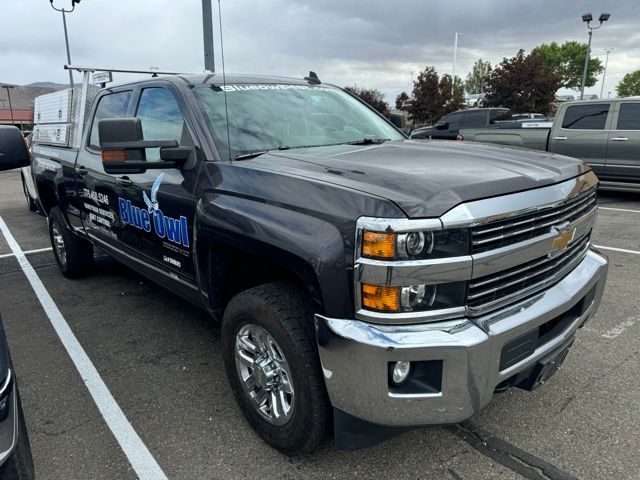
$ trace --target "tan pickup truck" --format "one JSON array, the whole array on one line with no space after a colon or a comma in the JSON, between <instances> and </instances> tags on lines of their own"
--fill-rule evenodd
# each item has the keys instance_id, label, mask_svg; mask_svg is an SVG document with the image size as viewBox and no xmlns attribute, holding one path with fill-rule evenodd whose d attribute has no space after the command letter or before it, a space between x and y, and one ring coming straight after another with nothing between
<instances>
[{"instance_id":1,"label":"tan pickup truck","mask_svg":"<svg viewBox=\"0 0 640 480\"><path fill-rule=\"evenodd\" d=\"M561 105L551 128L527 128L505 129L488 128L478 129L461 129L459 140L518 146L547 151L579 158L589 164L599 177L601 188L630 191L640 191L640 96L620 99L570 102Z\"/></svg>"}]
</instances>

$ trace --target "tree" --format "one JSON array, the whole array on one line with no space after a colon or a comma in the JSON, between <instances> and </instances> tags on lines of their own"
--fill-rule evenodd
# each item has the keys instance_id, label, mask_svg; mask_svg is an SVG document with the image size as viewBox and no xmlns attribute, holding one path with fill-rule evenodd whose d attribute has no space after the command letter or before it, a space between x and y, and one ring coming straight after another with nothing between
<instances>
[{"instance_id":1,"label":"tree","mask_svg":"<svg viewBox=\"0 0 640 480\"><path fill-rule=\"evenodd\" d=\"M461 80L457 77L455 92L452 92L452 79L450 75L444 74L441 79L432 65L420 72L416 80L414 81L413 92L414 104L409 108L409 112L415 125L434 123L446 114L461 108L463 101L463 88Z\"/></svg>"},{"instance_id":2,"label":"tree","mask_svg":"<svg viewBox=\"0 0 640 480\"><path fill-rule=\"evenodd\" d=\"M397 110L403 110L403 105L405 101L409 99L409 97L407 93L403 91L396 97L395 102L395 106Z\"/></svg>"},{"instance_id":3,"label":"tree","mask_svg":"<svg viewBox=\"0 0 640 480\"><path fill-rule=\"evenodd\" d=\"M574 41L568 41L560 45L556 42L541 45L532 50L531 54L539 54L543 56L546 65L562 76L562 87L574 90L580 90L581 86L584 67L585 58L587 51L587 44ZM600 74L604 69L601 61L596 58L590 58L588 66L587 77L585 86L590 87L595 85Z\"/></svg>"},{"instance_id":4,"label":"tree","mask_svg":"<svg viewBox=\"0 0 640 480\"><path fill-rule=\"evenodd\" d=\"M490 63L479 58L474 64L471 71L468 74L465 81L465 89L467 93L473 94L486 93L488 81L492 70Z\"/></svg>"},{"instance_id":5,"label":"tree","mask_svg":"<svg viewBox=\"0 0 640 480\"><path fill-rule=\"evenodd\" d=\"M505 58L493 71L490 78L485 102L486 106L505 106L516 112L534 112L548 114L551 110L551 104L555 98L555 93L562 84L562 76L546 64L544 57L538 53L525 55L524 50L520 50L515 56L509 59Z\"/></svg>"},{"instance_id":6,"label":"tree","mask_svg":"<svg viewBox=\"0 0 640 480\"><path fill-rule=\"evenodd\" d=\"M634 72L626 74L616 87L617 94L621 97L637 96L640 95L640 70L637 70Z\"/></svg>"},{"instance_id":7,"label":"tree","mask_svg":"<svg viewBox=\"0 0 640 480\"><path fill-rule=\"evenodd\" d=\"M368 89L360 88L355 85L353 86L346 86L345 90L355 95L373 108L385 117L389 117L390 113L388 103L384 99L384 94L380 91L376 89Z\"/></svg>"}]
</instances>

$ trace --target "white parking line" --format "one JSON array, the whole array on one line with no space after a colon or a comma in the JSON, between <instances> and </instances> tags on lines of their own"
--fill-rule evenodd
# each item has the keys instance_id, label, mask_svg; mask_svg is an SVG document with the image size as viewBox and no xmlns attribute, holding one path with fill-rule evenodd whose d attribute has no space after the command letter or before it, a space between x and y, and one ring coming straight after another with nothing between
<instances>
[{"instance_id":1,"label":"white parking line","mask_svg":"<svg viewBox=\"0 0 640 480\"><path fill-rule=\"evenodd\" d=\"M37 249L25 251L21 252L25 255L28 255L45 252L52 251L52 247L49 247L45 248ZM16 256L15 255L14 253L10 253L8 254L4 254L0 255L0 259L12 257Z\"/></svg>"},{"instance_id":2,"label":"white parking line","mask_svg":"<svg viewBox=\"0 0 640 480\"><path fill-rule=\"evenodd\" d=\"M609 207L603 207L599 206L598 209L601 210L618 211L623 212L640 213L640 210L626 209L617 208Z\"/></svg>"},{"instance_id":3,"label":"white parking line","mask_svg":"<svg viewBox=\"0 0 640 480\"><path fill-rule=\"evenodd\" d=\"M631 250L613 247L609 247L598 245L594 245L595 247L600 249L613 251L633 254L640 255L640 251Z\"/></svg>"},{"instance_id":4,"label":"white parking line","mask_svg":"<svg viewBox=\"0 0 640 480\"><path fill-rule=\"evenodd\" d=\"M0 229L40 302L44 310L85 384L104 419L139 478L145 480L166 480L167 477L138 435L115 400L93 364L73 333L51 296L9 230L4 220L0 216Z\"/></svg>"}]
</instances>

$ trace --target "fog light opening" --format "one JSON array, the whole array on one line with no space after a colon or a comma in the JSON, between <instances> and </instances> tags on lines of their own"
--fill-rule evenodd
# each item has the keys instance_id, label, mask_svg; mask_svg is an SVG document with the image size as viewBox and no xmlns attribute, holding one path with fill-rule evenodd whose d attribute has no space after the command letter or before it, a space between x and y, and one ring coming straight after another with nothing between
<instances>
[{"instance_id":1,"label":"fog light opening","mask_svg":"<svg viewBox=\"0 0 640 480\"><path fill-rule=\"evenodd\" d=\"M392 374L392 378L393 382L397 385L403 384L408 378L411 370L411 363L408 361L399 361L394 364Z\"/></svg>"}]
</instances>

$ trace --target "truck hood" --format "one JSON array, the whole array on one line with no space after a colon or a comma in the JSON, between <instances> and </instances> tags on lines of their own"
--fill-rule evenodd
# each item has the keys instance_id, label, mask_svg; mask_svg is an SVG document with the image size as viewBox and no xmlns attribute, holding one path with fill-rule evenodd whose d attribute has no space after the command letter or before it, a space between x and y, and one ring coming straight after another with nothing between
<instances>
[{"instance_id":1,"label":"truck hood","mask_svg":"<svg viewBox=\"0 0 640 480\"><path fill-rule=\"evenodd\" d=\"M422 140L402 140L371 146L348 146L318 147L269 153L251 160L237 162L241 166L307 178L373 194L391 200L411 218L439 217L460 203L542 187L575 177L589 170L588 166L579 160L564 156L524 149L465 142Z\"/></svg>"}]
</instances>

